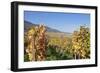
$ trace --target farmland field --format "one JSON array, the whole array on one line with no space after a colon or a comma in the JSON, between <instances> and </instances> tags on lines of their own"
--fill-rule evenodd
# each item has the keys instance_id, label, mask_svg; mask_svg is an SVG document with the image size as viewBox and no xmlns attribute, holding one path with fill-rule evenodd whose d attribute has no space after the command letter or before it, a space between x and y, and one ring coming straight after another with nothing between
<instances>
[{"instance_id":1,"label":"farmland field","mask_svg":"<svg viewBox=\"0 0 100 73\"><path fill-rule=\"evenodd\" d=\"M28 27L30 28L26 30L28 31L25 31L24 43L25 51L24 60L25 62L30 61L43 61L48 60L46 61L55 60L63 60L78 59L85 59L90 58L90 37L89 28L88 28L84 26L80 26L80 29L76 31L72 32L74 33L57 32L59 31L50 32L50 31L48 32L45 26L41 25L36 26Z\"/></svg>"}]
</instances>

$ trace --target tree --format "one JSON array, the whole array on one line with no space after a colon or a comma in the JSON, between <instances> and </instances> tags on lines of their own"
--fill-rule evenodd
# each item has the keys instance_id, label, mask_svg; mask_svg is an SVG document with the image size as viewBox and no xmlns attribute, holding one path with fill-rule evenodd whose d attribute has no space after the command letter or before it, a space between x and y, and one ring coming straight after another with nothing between
<instances>
[{"instance_id":1,"label":"tree","mask_svg":"<svg viewBox=\"0 0 100 73\"><path fill-rule=\"evenodd\" d=\"M38 26L29 28L29 29L26 33L25 37L23 38L25 38L24 42L26 42L27 39L27 46L26 44L25 48L26 46L25 51L29 58L29 61L40 61L45 60L45 34L46 30L45 26L41 25Z\"/></svg>"},{"instance_id":2,"label":"tree","mask_svg":"<svg viewBox=\"0 0 100 73\"><path fill-rule=\"evenodd\" d=\"M75 59L79 59L90 58L90 33L89 28L84 26L80 26L80 30L78 31L74 31L72 40L73 46L73 51L74 55L73 53Z\"/></svg>"}]
</instances>

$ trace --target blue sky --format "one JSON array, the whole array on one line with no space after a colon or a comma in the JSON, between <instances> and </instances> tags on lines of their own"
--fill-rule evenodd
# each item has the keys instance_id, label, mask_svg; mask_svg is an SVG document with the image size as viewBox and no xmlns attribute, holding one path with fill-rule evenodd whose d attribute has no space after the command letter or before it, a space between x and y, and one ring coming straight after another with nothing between
<instances>
[{"instance_id":1,"label":"blue sky","mask_svg":"<svg viewBox=\"0 0 100 73\"><path fill-rule=\"evenodd\" d=\"M42 12L28 11L24 11L24 20L37 24L44 24L49 27L56 29L60 31L66 32L70 32L71 33L79 28L80 26L85 24L85 25L89 27L90 25L90 14L86 14L80 13L82 14L78 13L66 13L52 12Z\"/></svg>"}]
</instances>

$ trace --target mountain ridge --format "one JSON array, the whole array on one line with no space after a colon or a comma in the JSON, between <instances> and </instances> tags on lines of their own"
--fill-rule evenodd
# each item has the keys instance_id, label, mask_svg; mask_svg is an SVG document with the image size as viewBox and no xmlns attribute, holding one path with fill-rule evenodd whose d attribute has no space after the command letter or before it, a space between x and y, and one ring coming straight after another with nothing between
<instances>
[{"instance_id":1,"label":"mountain ridge","mask_svg":"<svg viewBox=\"0 0 100 73\"><path fill-rule=\"evenodd\" d=\"M58 34L60 35L69 36L69 37L73 34L69 33L60 31L56 29L51 28L47 26L45 26L47 30L47 32L48 32L52 35L53 34L57 35L55 34L59 35ZM26 32L30 27L34 26L38 26L40 24L35 24L28 21L24 21L24 32Z\"/></svg>"},{"instance_id":2,"label":"mountain ridge","mask_svg":"<svg viewBox=\"0 0 100 73\"><path fill-rule=\"evenodd\" d=\"M35 24L28 21L24 21L24 29L25 31L29 29L28 28L32 27L33 26L38 26L40 24ZM51 28L47 26L45 26L48 32L62 32L56 29Z\"/></svg>"}]
</instances>

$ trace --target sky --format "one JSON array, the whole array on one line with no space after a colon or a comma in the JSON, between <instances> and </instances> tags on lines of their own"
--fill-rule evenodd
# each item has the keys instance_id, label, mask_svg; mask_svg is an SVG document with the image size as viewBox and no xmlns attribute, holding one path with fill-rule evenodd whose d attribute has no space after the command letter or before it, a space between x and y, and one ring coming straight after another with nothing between
<instances>
[{"instance_id":1,"label":"sky","mask_svg":"<svg viewBox=\"0 0 100 73\"><path fill-rule=\"evenodd\" d=\"M43 12L29 11L24 11L24 20L28 21L32 23L39 24L44 24L46 26L50 27L54 29L56 29L63 32L67 32L71 33L76 30L79 29L80 26L84 25L90 27L90 14L76 13L68 13L54 12Z\"/></svg>"}]
</instances>

